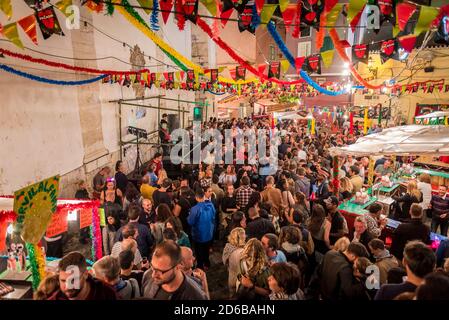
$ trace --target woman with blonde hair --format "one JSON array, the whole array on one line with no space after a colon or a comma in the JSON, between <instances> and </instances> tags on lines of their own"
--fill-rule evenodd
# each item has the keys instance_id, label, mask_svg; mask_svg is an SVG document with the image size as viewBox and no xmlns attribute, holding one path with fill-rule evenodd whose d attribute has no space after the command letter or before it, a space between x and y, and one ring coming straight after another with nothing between
<instances>
[{"instance_id":1,"label":"woman with blonde hair","mask_svg":"<svg viewBox=\"0 0 449 320\"><path fill-rule=\"evenodd\" d=\"M259 300L268 298L270 292L268 283L269 271L268 260L262 243L257 238L251 238L246 244L242 251L240 265L240 273L238 277L239 282L237 295L237 299L254 299Z\"/></svg>"},{"instance_id":2,"label":"woman with blonde hair","mask_svg":"<svg viewBox=\"0 0 449 320\"><path fill-rule=\"evenodd\" d=\"M165 169L160 169L158 173L158 178L157 185L160 186L161 186L163 182L167 177L168 179L168 177L167 173Z\"/></svg>"},{"instance_id":3,"label":"woman with blonde hair","mask_svg":"<svg viewBox=\"0 0 449 320\"><path fill-rule=\"evenodd\" d=\"M36 300L48 300L53 294L59 290L59 279L58 275L54 274L55 275L47 275L40 283L37 290L34 294L33 299Z\"/></svg>"},{"instance_id":4,"label":"woman with blonde hair","mask_svg":"<svg viewBox=\"0 0 449 320\"><path fill-rule=\"evenodd\" d=\"M349 197L353 194L354 188L352 183L348 177L345 177L340 179L340 186L339 191L341 194L343 199L351 198Z\"/></svg>"},{"instance_id":5,"label":"woman with blonde hair","mask_svg":"<svg viewBox=\"0 0 449 320\"><path fill-rule=\"evenodd\" d=\"M222 260L224 265L228 267L228 287L231 298L236 291L236 287L237 277L239 273L240 269L240 261L242 252L245 245L246 239L246 234L244 228L238 227L233 229L230 233L228 237L228 241L225 246L223 250Z\"/></svg>"},{"instance_id":6,"label":"woman with blonde hair","mask_svg":"<svg viewBox=\"0 0 449 320\"><path fill-rule=\"evenodd\" d=\"M420 203L422 207L425 212L425 215L429 217L430 218L428 214L430 202L432 197L432 193L431 178L429 174L425 173L423 173L418 177L418 181L417 185L423 196L422 202Z\"/></svg>"},{"instance_id":7,"label":"woman with blonde hair","mask_svg":"<svg viewBox=\"0 0 449 320\"><path fill-rule=\"evenodd\" d=\"M409 214L410 208L413 203L418 203L422 202L423 196L422 192L418 188L416 181L412 180L408 182L407 188L407 192L400 197L396 196L391 197L397 202L394 218L395 220L402 221L408 220L410 216ZM402 202L402 208L398 205Z\"/></svg>"},{"instance_id":8,"label":"woman with blonde hair","mask_svg":"<svg viewBox=\"0 0 449 320\"><path fill-rule=\"evenodd\" d=\"M335 243L332 249L338 252L342 252L346 251L350 243L350 242L349 238L345 237L340 237Z\"/></svg>"}]
</instances>

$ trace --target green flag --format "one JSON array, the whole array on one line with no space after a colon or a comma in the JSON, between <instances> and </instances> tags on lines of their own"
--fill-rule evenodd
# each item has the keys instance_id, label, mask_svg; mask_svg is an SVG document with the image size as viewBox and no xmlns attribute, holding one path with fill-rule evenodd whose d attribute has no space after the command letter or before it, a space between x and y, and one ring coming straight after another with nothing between
<instances>
[{"instance_id":1,"label":"green flag","mask_svg":"<svg viewBox=\"0 0 449 320\"><path fill-rule=\"evenodd\" d=\"M266 25L271 19L278 5L279 4L265 4L262 9L261 14L260 12L261 25L262 27L266 27Z\"/></svg>"},{"instance_id":2,"label":"green flag","mask_svg":"<svg viewBox=\"0 0 449 320\"><path fill-rule=\"evenodd\" d=\"M429 29L430 25L433 21L437 17L439 12L439 8L426 6L421 6L421 7L418 20L414 30L414 35L418 36L420 34L425 31Z\"/></svg>"},{"instance_id":3,"label":"green flag","mask_svg":"<svg viewBox=\"0 0 449 320\"><path fill-rule=\"evenodd\" d=\"M138 0L139 5L142 7L146 14L151 14L152 10L149 10L153 8L153 0Z\"/></svg>"}]
</instances>

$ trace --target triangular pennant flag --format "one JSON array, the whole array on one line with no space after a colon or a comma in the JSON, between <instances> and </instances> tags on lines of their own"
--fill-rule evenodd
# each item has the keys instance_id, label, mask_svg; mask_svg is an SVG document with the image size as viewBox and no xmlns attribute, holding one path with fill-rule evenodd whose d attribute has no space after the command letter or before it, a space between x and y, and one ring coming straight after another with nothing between
<instances>
[{"instance_id":1,"label":"triangular pennant flag","mask_svg":"<svg viewBox=\"0 0 449 320\"><path fill-rule=\"evenodd\" d=\"M321 57L318 53L317 55L314 55L307 57L302 67L307 72L310 74L313 73L321 74Z\"/></svg>"},{"instance_id":2,"label":"triangular pennant flag","mask_svg":"<svg viewBox=\"0 0 449 320\"><path fill-rule=\"evenodd\" d=\"M211 15L215 17L217 14L217 5L216 0L200 0L200 1L206 8L211 14Z\"/></svg>"},{"instance_id":3,"label":"triangular pennant flag","mask_svg":"<svg viewBox=\"0 0 449 320\"><path fill-rule=\"evenodd\" d=\"M381 52L380 52L382 63L384 63L391 58L397 53L397 48L396 41L394 40L387 40L383 42L382 43L381 48Z\"/></svg>"},{"instance_id":4,"label":"triangular pennant flag","mask_svg":"<svg viewBox=\"0 0 449 320\"><path fill-rule=\"evenodd\" d=\"M302 65L303 65L305 61L305 57L303 56L304 57L299 57L295 58L295 67L298 74L302 67Z\"/></svg>"},{"instance_id":5,"label":"triangular pennant flag","mask_svg":"<svg viewBox=\"0 0 449 320\"><path fill-rule=\"evenodd\" d=\"M349 3L347 15L347 19L348 23L352 24L353 20L359 15L361 15L361 13L364 9L364 8L368 1L366 0L350 0Z\"/></svg>"},{"instance_id":6,"label":"triangular pennant flag","mask_svg":"<svg viewBox=\"0 0 449 320\"><path fill-rule=\"evenodd\" d=\"M138 0L138 2L146 14L151 14L153 6L153 0Z\"/></svg>"},{"instance_id":7,"label":"triangular pennant flag","mask_svg":"<svg viewBox=\"0 0 449 320\"><path fill-rule=\"evenodd\" d=\"M173 0L160 0L159 3L160 8L164 23L165 24L167 23L169 15L170 15L173 5Z\"/></svg>"},{"instance_id":8,"label":"triangular pennant flag","mask_svg":"<svg viewBox=\"0 0 449 320\"><path fill-rule=\"evenodd\" d=\"M53 34L64 35L59 23L58 19L54 11L53 7L47 7L47 8L40 10L35 13L37 21L39 22L39 26L43 36L45 40L52 36Z\"/></svg>"},{"instance_id":9,"label":"triangular pennant flag","mask_svg":"<svg viewBox=\"0 0 449 320\"><path fill-rule=\"evenodd\" d=\"M15 23L13 23L3 26L3 30L2 31L4 36L17 46L22 49L24 48L23 44L20 39L19 36L17 27L17 23L13 22Z\"/></svg>"},{"instance_id":10,"label":"triangular pennant flag","mask_svg":"<svg viewBox=\"0 0 449 320\"><path fill-rule=\"evenodd\" d=\"M361 18L362 14L364 11L365 10L361 10L353 19L350 23L351 28L352 32L355 32L356 27L358 24Z\"/></svg>"},{"instance_id":11,"label":"triangular pennant flag","mask_svg":"<svg viewBox=\"0 0 449 320\"><path fill-rule=\"evenodd\" d=\"M180 72L175 72L175 77L176 81L180 82L179 81L181 80L180 76Z\"/></svg>"},{"instance_id":12,"label":"triangular pennant flag","mask_svg":"<svg viewBox=\"0 0 449 320\"><path fill-rule=\"evenodd\" d=\"M12 11L11 0L0 0L0 11L4 12L4 13L8 18L8 20L11 19L12 15Z\"/></svg>"},{"instance_id":13,"label":"triangular pennant flag","mask_svg":"<svg viewBox=\"0 0 449 320\"><path fill-rule=\"evenodd\" d=\"M241 66L237 66L235 70L235 80L245 80L246 74L246 68Z\"/></svg>"},{"instance_id":14,"label":"triangular pennant flag","mask_svg":"<svg viewBox=\"0 0 449 320\"><path fill-rule=\"evenodd\" d=\"M264 1L266 0L255 0L255 2L257 13L257 14L261 15L260 14L264 5Z\"/></svg>"},{"instance_id":15,"label":"triangular pennant flag","mask_svg":"<svg viewBox=\"0 0 449 320\"><path fill-rule=\"evenodd\" d=\"M22 19L18 21L18 23L29 37L36 45L38 44L37 39L37 30L36 25L37 23L34 14L30 15L30 16L23 18Z\"/></svg>"},{"instance_id":16,"label":"triangular pennant flag","mask_svg":"<svg viewBox=\"0 0 449 320\"><path fill-rule=\"evenodd\" d=\"M423 32L428 30L431 24L435 19L438 15L439 11L439 8L426 6L421 6L418 20L414 30L414 34L419 35Z\"/></svg>"},{"instance_id":17,"label":"triangular pennant flag","mask_svg":"<svg viewBox=\"0 0 449 320\"><path fill-rule=\"evenodd\" d=\"M70 12L66 12L66 9L70 6L72 5L72 0L61 0L54 5L57 9L61 11L61 13L68 17L73 13Z\"/></svg>"},{"instance_id":18,"label":"triangular pennant flag","mask_svg":"<svg viewBox=\"0 0 449 320\"><path fill-rule=\"evenodd\" d=\"M324 11L328 13L333 9L338 2L340 0L326 0L325 2L325 6Z\"/></svg>"},{"instance_id":19,"label":"triangular pennant flag","mask_svg":"<svg viewBox=\"0 0 449 320\"><path fill-rule=\"evenodd\" d=\"M233 12L232 7L231 8L224 11L225 10L222 4L220 2L220 13L221 23L224 28L225 26L229 20L228 20L231 16Z\"/></svg>"},{"instance_id":20,"label":"triangular pennant flag","mask_svg":"<svg viewBox=\"0 0 449 320\"><path fill-rule=\"evenodd\" d=\"M131 85L133 85L135 83L136 79L136 74L130 74L130 77L129 75Z\"/></svg>"},{"instance_id":21,"label":"triangular pennant flag","mask_svg":"<svg viewBox=\"0 0 449 320\"><path fill-rule=\"evenodd\" d=\"M268 78L279 78L280 76L280 62L278 61L274 61L270 63L268 74ZM273 86L275 84L274 82Z\"/></svg>"},{"instance_id":22,"label":"triangular pennant flag","mask_svg":"<svg viewBox=\"0 0 449 320\"><path fill-rule=\"evenodd\" d=\"M334 27L339 16L342 11L343 5L344 4L338 3L333 8L329 13L326 18L327 26L330 27Z\"/></svg>"},{"instance_id":23,"label":"triangular pennant flag","mask_svg":"<svg viewBox=\"0 0 449 320\"><path fill-rule=\"evenodd\" d=\"M286 31L288 33L291 25L295 16L297 10L296 9L296 4L289 4L288 6L282 13L283 18Z\"/></svg>"},{"instance_id":24,"label":"triangular pennant flag","mask_svg":"<svg viewBox=\"0 0 449 320\"><path fill-rule=\"evenodd\" d=\"M358 44L360 45L356 45L352 46L352 60L354 61L358 61L362 62L366 64L368 63L369 53L369 45L367 44Z\"/></svg>"},{"instance_id":25,"label":"triangular pennant flag","mask_svg":"<svg viewBox=\"0 0 449 320\"><path fill-rule=\"evenodd\" d=\"M288 0L279 0L279 5L281 13L282 12L287 9L288 6L290 1Z\"/></svg>"},{"instance_id":26,"label":"triangular pennant flag","mask_svg":"<svg viewBox=\"0 0 449 320\"><path fill-rule=\"evenodd\" d=\"M232 79L235 80L236 80L236 69L234 68L229 68L228 70Z\"/></svg>"},{"instance_id":27,"label":"triangular pennant flag","mask_svg":"<svg viewBox=\"0 0 449 320\"><path fill-rule=\"evenodd\" d=\"M266 25L271 19L274 13L278 6L278 4L265 4L260 14L261 23L262 27L266 27Z\"/></svg>"},{"instance_id":28,"label":"triangular pennant flag","mask_svg":"<svg viewBox=\"0 0 449 320\"><path fill-rule=\"evenodd\" d=\"M289 61L286 59L284 59L280 61L281 69L283 73L286 73L289 67Z\"/></svg>"},{"instance_id":29,"label":"triangular pennant flag","mask_svg":"<svg viewBox=\"0 0 449 320\"><path fill-rule=\"evenodd\" d=\"M185 75L185 72L184 71L180 71L179 73L180 75L180 79L183 80Z\"/></svg>"},{"instance_id":30,"label":"triangular pennant flag","mask_svg":"<svg viewBox=\"0 0 449 320\"><path fill-rule=\"evenodd\" d=\"M397 25L394 25L392 31L392 36L393 38L397 37L397 36L401 30L399 28Z\"/></svg>"},{"instance_id":31,"label":"triangular pennant flag","mask_svg":"<svg viewBox=\"0 0 449 320\"><path fill-rule=\"evenodd\" d=\"M396 15L397 25L399 28L399 30L403 31L412 15L414 14L417 8L415 4L406 2L398 4L397 3L396 10Z\"/></svg>"},{"instance_id":32,"label":"triangular pennant flag","mask_svg":"<svg viewBox=\"0 0 449 320\"><path fill-rule=\"evenodd\" d=\"M198 0L183 0L182 3L182 10L184 13L184 17L189 20L195 23L196 23L196 21L198 13Z\"/></svg>"},{"instance_id":33,"label":"triangular pennant flag","mask_svg":"<svg viewBox=\"0 0 449 320\"><path fill-rule=\"evenodd\" d=\"M240 32L246 31L246 30L252 33L256 32L255 31L255 27L252 22L253 22L253 14L257 14L254 9L254 5L252 1L251 0L251 4L246 5L243 10L242 12L239 12L238 17L239 17L238 26Z\"/></svg>"},{"instance_id":34,"label":"triangular pennant flag","mask_svg":"<svg viewBox=\"0 0 449 320\"><path fill-rule=\"evenodd\" d=\"M335 50L327 50L329 51L324 51L320 53L321 55L321 57L325 66L328 67L332 64L333 59Z\"/></svg>"},{"instance_id":35,"label":"triangular pennant flag","mask_svg":"<svg viewBox=\"0 0 449 320\"><path fill-rule=\"evenodd\" d=\"M398 38L399 43L400 45L406 52L411 53L414 48L416 43L417 37L413 35L409 36L406 36Z\"/></svg>"},{"instance_id":36,"label":"triangular pennant flag","mask_svg":"<svg viewBox=\"0 0 449 320\"><path fill-rule=\"evenodd\" d=\"M263 64L259 64L258 66L258 70L260 74L264 74L266 68L266 64L264 62Z\"/></svg>"}]
</instances>

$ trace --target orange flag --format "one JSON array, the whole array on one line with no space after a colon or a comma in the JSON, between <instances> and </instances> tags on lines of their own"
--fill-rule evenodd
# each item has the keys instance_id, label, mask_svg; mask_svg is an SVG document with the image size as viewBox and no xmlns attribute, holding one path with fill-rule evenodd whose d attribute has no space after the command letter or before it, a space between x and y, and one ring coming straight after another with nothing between
<instances>
[{"instance_id":1,"label":"orange flag","mask_svg":"<svg viewBox=\"0 0 449 320\"><path fill-rule=\"evenodd\" d=\"M33 42L37 45L38 45L37 39L36 22L37 22L34 14L30 15L30 16L23 18L22 19L18 21L18 23Z\"/></svg>"}]
</instances>

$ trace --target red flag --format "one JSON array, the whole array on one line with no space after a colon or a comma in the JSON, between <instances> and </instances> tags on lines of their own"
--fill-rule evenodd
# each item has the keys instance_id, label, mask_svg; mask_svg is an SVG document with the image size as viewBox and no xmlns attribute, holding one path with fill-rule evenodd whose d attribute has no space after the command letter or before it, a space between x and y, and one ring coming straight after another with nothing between
<instances>
[{"instance_id":1,"label":"red flag","mask_svg":"<svg viewBox=\"0 0 449 320\"><path fill-rule=\"evenodd\" d=\"M30 15L30 16L23 18L22 19L18 21L18 23L22 28L25 32L36 45L38 44L37 39L36 22L37 22L34 14Z\"/></svg>"},{"instance_id":2,"label":"red flag","mask_svg":"<svg viewBox=\"0 0 449 320\"><path fill-rule=\"evenodd\" d=\"M235 80L236 78L236 69L234 68L230 69L228 69L230 73L232 79Z\"/></svg>"},{"instance_id":3,"label":"red flag","mask_svg":"<svg viewBox=\"0 0 449 320\"><path fill-rule=\"evenodd\" d=\"M364 11L364 9L360 11L353 19L350 23L350 25L353 33L355 30L355 28L358 24L361 18L361 16Z\"/></svg>"},{"instance_id":4,"label":"red flag","mask_svg":"<svg viewBox=\"0 0 449 320\"><path fill-rule=\"evenodd\" d=\"M303 56L304 57L299 57L295 58L295 67L297 71L298 74L302 67L302 65L303 65L305 61L305 57Z\"/></svg>"},{"instance_id":5,"label":"red flag","mask_svg":"<svg viewBox=\"0 0 449 320\"><path fill-rule=\"evenodd\" d=\"M340 0L327 0L325 3L325 12L330 12L338 2Z\"/></svg>"},{"instance_id":6,"label":"red flag","mask_svg":"<svg viewBox=\"0 0 449 320\"><path fill-rule=\"evenodd\" d=\"M266 64L265 63L263 64L259 64L258 66L258 70L260 74L264 74L266 68Z\"/></svg>"},{"instance_id":7,"label":"red flag","mask_svg":"<svg viewBox=\"0 0 449 320\"><path fill-rule=\"evenodd\" d=\"M221 3L219 4L220 10L220 15L222 26L225 27L225 26L229 20L228 20L231 16L233 12L233 9L231 8L228 10L224 12L222 11L223 7L223 4Z\"/></svg>"},{"instance_id":8,"label":"red flag","mask_svg":"<svg viewBox=\"0 0 449 320\"><path fill-rule=\"evenodd\" d=\"M296 13L297 9L297 5L295 4L289 4L287 8L282 13L283 18L287 34L289 32L290 26L292 23Z\"/></svg>"},{"instance_id":9,"label":"red flag","mask_svg":"<svg viewBox=\"0 0 449 320\"><path fill-rule=\"evenodd\" d=\"M412 51L415 47L417 37L412 35L413 36L407 36L398 38L399 43L402 48L407 52L411 53Z\"/></svg>"},{"instance_id":10,"label":"red flag","mask_svg":"<svg viewBox=\"0 0 449 320\"><path fill-rule=\"evenodd\" d=\"M401 31L403 31L408 22L411 17L415 12L417 8L415 4L411 3L404 2L404 3L397 4L396 9L397 20L398 26Z\"/></svg>"},{"instance_id":11,"label":"red flag","mask_svg":"<svg viewBox=\"0 0 449 320\"><path fill-rule=\"evenodd\" d=\"M164 23L165 24L167 23L169 15L170 15L173 5L173 0L160 0L159 3Z\"/></svg>"},{"instance_id":12,"label":"red flag","mask_svg":"<svg viewBox=\"0 0 449 320\"><path fill-rule=\"evenodd\" d=\"M262 9L264 5L264 1L266 0L255 0L256 8L258 14L260 15Z\"/></svg>"}]
</instances>

